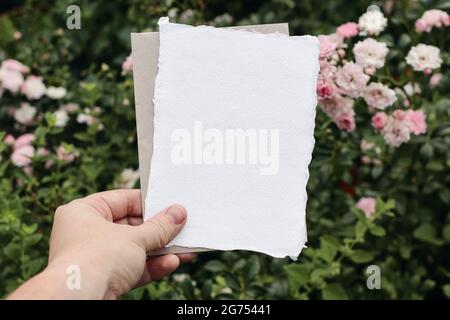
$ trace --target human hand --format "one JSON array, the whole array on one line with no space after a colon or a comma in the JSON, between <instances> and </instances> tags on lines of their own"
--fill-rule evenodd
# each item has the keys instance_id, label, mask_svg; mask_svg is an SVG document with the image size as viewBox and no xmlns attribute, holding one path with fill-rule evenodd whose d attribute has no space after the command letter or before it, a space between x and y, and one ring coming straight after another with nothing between
<instances>
[{"instance_id":1,"label":"human hand","mask_svg":"<svg viewBox=\"0 0 450 320\"><path fill-rule=\"evenodd\" d=\"M114 190L94 194L84 198L75 200L58 208L55 214L50 243L48 267L41 273L26 283L9 297L21 299L35 298L52 299L78 298L83 299L114 299L127 292L136 286L143 285L167 275L177 269L181 261L187 261L193 258L193 254L174 255L170 254L147 259L147 253L163 247L176 236L185 224L187 217L186 209L179 205L173 205L147 221L143 223L141 209L140 190ZM74 266L79 271L80 289L69 288L67 284L68 272Z\"/></svg>"}]
</instances>

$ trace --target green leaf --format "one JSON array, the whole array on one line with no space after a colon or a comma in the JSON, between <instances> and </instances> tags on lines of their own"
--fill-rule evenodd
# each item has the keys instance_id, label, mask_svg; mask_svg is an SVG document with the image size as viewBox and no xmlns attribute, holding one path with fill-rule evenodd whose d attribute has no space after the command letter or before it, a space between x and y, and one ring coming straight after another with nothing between
<instances>
[{"instance_id":1,"label":"green leaf","mask_svg":"<svg viewBox=\"0 0 450 320\"><path fill-rule=\"evenodd\" d=\"M29 235L29 234L33 234L37 229L37 224L33 224L31 225L22 225L22 229L23 233Z\"/></svg>"},{"instance_id":2,"label":"green leaf","mask_svg":"<svg viewBox=\"0 0 450 320\"><path fill-rule=\"evenodd\" d=\"M207 299L211 298L212 290L213 286L212 285L212 281L211 279L207 279L204 283L202 287L201 292L202 299Z\"/></svg>"},{"instance_id":3,"label":"green leaf","mask_svg":"<svg viewBox=\"0 0 450 320\"><path fill-rule=\"evenodd\" d=\"M412 246L408 244L402 244L399 246L399 250L401 257L405 259L409 259L411 256Z\"/></svg>"},{"instance_id":4,"label":"green leaf","mask_svg":"<svg viewBox=\"0 0 450 320\"><path fill-rule=\"evenodd\" d=\"M334 258L338 251L334 243L330 243L326 238L321 237L320 240L321 245L319 250L318 251L319 256L323 258L325 261L329 262L333 261Z\"/></svg>"},{"instance_id":5,"label":"green leaf","mask_svg":"<svg viewBox=\"0 0 450 320\"><path fill-rule=\"evenodd\" d=\"M323 289L322 290L322 295L323 299L328 300L343 300L348 299L348 296L343 288L338 284L329 284Z\"/></svg>"},{"instance_id":6,"label":"green leaf","mask_svg":"<svg viewBox=\"0 0 450 320\"><path fill-rule=\"evenodd\" d=\"M44 118L45 116L45 119L49 127L51 127L55 126L56 121L56 117L53 113L47 112L46 111Z\"/></svg>"},{"instance_id":7,"label":"green leaf","mask_svg":"<svg viewBox=\"0 0 450 320\"><path fill-rule=\"evenodd\" d=\"M260 271L260 265L259 260L255 257L253 257L253 258L249 260L246 266L245 271L245 277L247 280L251 280L255 278L258 274Z\"/></svg>"},{"instance_id":8,"label":"green leaf","mask_svg":"<svg viewBox=\"0 0 450 320\"><path fill-rule=\"evenodd\" d=\"M433 147L430 143L426 143L421 147L420 152L421 156L425 159L427 160L432 158L433 156Z\"/></svg>"},{"instance_id":9,"label":"green leaf","mask_svg":"<svg viewBox=\"0 0 450 320\"><path fill-rule=\"evenodd\" d=\"M383 171L383 168L380 166L376 166L372 169L371 173L373 178L375 179L379 177Z\"/></svg>"},{"instance_id":10,"label":"green leaf","mask_svg":"<svg viewBox=\"0 0 450 320\"><path fill-rule=\"evenodd\" d=\"M279 298L283 298L289 295L289 284L286 280L282 279L278 280L277 280L272 283L268 290L272 296Z\"/></svg>"},{"instance_id":11,"label":"green leaf","mask_svg":"<svg viewBox=\"0 0 450 320\"><path fill-rule=\"evenodd\" d=\"M329 270L318 268L316 268L311 272L310 277L311 282L320 283L324 282L323 281L323 279L328 273L329 275Z\"/></svg>"},{"instance_id":12,"label":"green leaf","mask_svg":"<svg viewBox=\"0 0 450 320\"><path fill-rule=\"evenodd\" d=\"M363 238L367 230L367 225L360 221L359 220L355 226L355 234L356 238Z\"/></svg>"},{"instance_id":13,"label":"green leaf","mask_svg":"<svg viewBox=\"0 0 450 320\"><path fill-rule=\"evenodd\" d=\"M24 240L24 245L27 247L33 246L41 240L43 236L42 234L34 234L27 236Z\"/></svg>"},{"instance_id":14,"label":"green leaf","mask_svg":"<svg viewBox=\"0 0 450 320\"><path fill-rule=\"evenodd\" d=\"M436 238L436 236L437 232L435 227L429 223L426 223L421 225L416 229L414 230L413 235L415 238L425 242L433 244L438 246L442 244L444 242L441 240Z\"/></svg>"},{"instance_id":15,"label":"green leaf","mask_svg":"<svg viewBox=\"0 0 450 320\"><path fill-rule=\"evenodd\" d=\"M450 284L447 284L443 286L442 289L444 293L447 297L448 298L450 298Z\"/></svg>"},{"instance_id":16,"label":"green leaf","mask_svg":"<svg viewBox=\"0 0 450 320\"><path fill-rule=\"evenodd\" d=\"M405 33L401 35L399 41L398 45L403 48L407 46L411 43L411 39L409 35Z\"/></svg>"},{"instance_id":17,"label":"green leaf","mask_svg":"<svg viewBox=\"0 0 450 320\"><path fill-rule=\"evenodd\" d=\"M292 264L284 265L284 269L287 274L289 283L291 285L295 288L297 288L307 283L309 279L309 276L311 268L307 265L303 264L290 263Z\"/></svg>"},{"instance_id":18,"label":"green leaf","mask_svg":"<svg viewBox=\"0 0 450 320\"><path fill-rule=\"evenodd\" d=\"M322 236L321 236L320 240L325 242L329 244L331 246L338 250L340 249L341 245L342 245L340 241L337 237L330 235L324 235Z\"/></svg>"},{"instance_id":19,"label":"green leaf","mask_svg":"<svg viewBox=\"0 0 450 320\"><path fill-rule=\"evenodd\" d=\"M184 295L187 299L193 299L194 297L194 288L192 283L193 282L187 279L183 281L182 281L180 285L181 288Z\"/></svg>"},{"instance_id":20,"label":"green leaf","mask_svg":"<svg viewBox=\"0 0 450 320\"><path fill-rule=\"evenodd\" d=\"M348 255L351 260L356 263L366 263L372 261L374 258L374 256L372 252L362 250L354 250Z\"/></svg>"},{"instance_id":21,"label":"green leaf","mask_svg":"<svg viewBox=\"0 0 450 320\"><path fill-rule=\"evenodd\" d=\"M447 224L443 229L443 235L444 239L448 242L450 242L450 224Z\"/></svg>"},{"instance_id":22,"label":"green leaf","mask_svg":"<svg viewBox=\"0 0 450 320\"><path fill-rule=\"evenodd\" d=\"M241 291L241 287L236 275L232 274L228 274L226 277L226 282L229 287L233 290L238 292Z\"/></svg>"},{"instance_id":23,"label":"green leaf","mask_svg":"<svg viewBox=\"0 0 450 320\"><path fill-rule=\"evenodd\" d=\"M369 230L371 234L372 234L376 236L381 237L386 235L386 232L384 228L380 226L372 226Z\"/></svg>"},{"instance_id":24,"label":"green leaf","mask_svg":"<svg viewBox=\"0 0 450 320\"><path fill-rule=\"evenodd\" d=\"M216 272L221 272L226 270L227 268L227 267L223 262L216 260L211 260L204 265L204 269L211 272L215 273Z\"/></svg>"}]
</instances>

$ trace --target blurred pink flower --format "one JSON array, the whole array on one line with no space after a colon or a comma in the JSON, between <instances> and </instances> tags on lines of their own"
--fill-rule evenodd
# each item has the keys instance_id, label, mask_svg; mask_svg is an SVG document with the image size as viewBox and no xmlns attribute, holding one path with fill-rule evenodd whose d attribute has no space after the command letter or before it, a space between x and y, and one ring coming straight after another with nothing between
<instances>
[{"instance_id":1,"label":"blurred pink flower","mask_svg":"<svg viewBox=\"0 0 450 320\"><path fill-rule=\"evenodd\" d=\"M75 158L79 155L77 154L79 153L74 150L68 150L64 145L60 145L57 149L56 152L57 158L67 163L69 163L75 160Z\"/></svg>"},{"instance_id":2,"label":"blurred pink flower","mask_svg":"<svg viewBox=\"0 0 450 320\"><path fill-rule=\"evenodd\" d=\"M365 152L374 148L375 146L375 144L364 139L362 139L360 143L360 148L362 152Z\"/></svg>"},{"instance_id":3,"label":"blurred pink flower","mask_svg":"<svg viewBox=\"0 0 450 320\"><path fill-rule=\"evenodd\" d=\"M337 69L335 65L331 64L328 60L320 60L320 70L318 78L317 87L317 95L319 100L324 99L328 99L337 94L339 91L335 83L335 77Z\"/></svg>"},{"instance_id":4,"label":"blurred pink flower","mask_svg":"<svg viewBox=\"0 0 450 320\"><path fill-rule=\"evenodd\" d=\"M391 105L397 100L396 95L394 91L382 83L372 82L366 88L364 92L363 97L368 106L373 107L377 109L381 109L382 110Z\"/></svg>"},{"instance_id":5,"label":"blurred pink flower","mask_svg":"<svg viewBox=\"0 0 450 320\"><path fill-rule=\"evenodd\" d=\"M49 153L50 153L48 149L41 147L39 148L38 149L36 153L38 156L43 157L49 155Z\"/></svg>"},{"instance_id":6,"label":"blurred pink flower","mask_svg":"<svg viewBox=\"0 0 450 320\"><path fill-rule=\"evenodd\" d=\"M29 68L20 62L16 60L12 59L8 59L3 61L0 68L3 69L9 70L10 71L14 71L22 73L27 73L29 72Z\"/></svg>"},{"instance_id":7,"label":"blurred pink flower","mask_svg":"<svg viewBox=\"0 0 450 320\"><path fill-rule=\"evenodd\" d=\"M376 208L376 202L375 198L371 197L362 197L358 202L356 205L356 207L362 210L366 216L367 218L371 218L372 216L375 212Z\"/></svg>"},{"instance_id":8,"label":"blurred pink flower","mask_svg":"<svg viewBox=\"0 0 450 320\"><path fill-rule=\"evenodd\" d=\"M7 69L2 67L1 69L0 67L0 83L3 88L13 93L17 93L21 87L23 85L24 81L23 75L19 71Z\"/></svg>"},{"instance_id":9,"label":"blurred pink flower","mask_svg":"<svg viewBox=\"0 0 450 320\"><path fill-rule=\"evenodd\" d=\"M35 138L35 135L30 133L28 133L22 135L16 139L14 144L14 148L17 149L27 145L30 145Z\"/></svg>"},{"instance_id":10,"label":"blurred pink flower","mask_svg":"<svg viewBox=\"0 0 450 320\"><path fill-rule=\"evenodd\" d=\"M14 111L14 117L16 121L22 124L28 125L33 123L34 116L36 115L37 111L37 109L33 106L32 106L28 103L21 103L21 107L15 110Z\"/></svg>"},{"instance_id":11,"label":"blurred pink flower","mask_svg":"<svg viewBox=\"0 0 450 320\"><path fill-rule=\"evenodd\" d=\"M9 134L5 137L4 141L7 145L11 146L14 145L15 141L15 137L14 139L13 135Z\"/></svg>"},{"instance_id":12,"label":"blurred pink flower","mask_svg":"<svg viewBox=\"0 0 450 320\"><path fill-rule=\"evenodd\" d=\"M336 95L330 98L324 99L319 101L319 106L328 116L334 120L337 120L338 113L343 112L350 113L353 109L353 105L354 101L350 98L339 95Z\"/></svg>"},{"instance_id":13,"label":"blurred pink flower","mask_svg":"<svg viewBox=\"0 0 450 320\"><path fill-rule=\"evenodd\" d=\"M336 51L343 43L343 38L339 35L335 34L332 34L328 35L319 35L318 38L320 46L320 51L319 55L321 59L326 59L332 56Z\"/></svg>"},{"instance_id":14,"label":"blurred pink flower","mask_svg":"<svg viewBox=\"0 0 450 320\"><path fill-rule=\"evenodd\" d=\"M372 161L370 157L366 155L362 155L364 156L361 156L361 162L364 164L370 164Z\"/></svg>"},{"instance_id":15,"label":"blurred pink flower","mask_svg":"<svg viewBox=\"0 0 450 320\"><path fill-rule=\"evenodd\" d=\"M440 28L450 25L450 17L445 11L437 9L433 9L431 10L425 11L421 18L416 21L415 26L417 32L430 32L433 27Z\"/></svg>"},{"instance_id":16,"label":"blurred pink flower","mask_svg":"<svg viewBox=\"0 0 450 320\"><path fill-rule=\"evenodd\" d=\"M406 111L404 119L408 123L410 131L414 134L417 135L425 133L427 129L426 116L423 111L419 110L413 111L414 110L410 110Z\"/></svg>"},{"instance_id":17,"label":"blurred pink flower","mask_svg":"<svg viewBox=\"0 0 450 320\"><path fill-rule=\"evenodd\" d=\"M123 62L122 65L122 70L124 74L131 73L133 68L132 57L130 54Z\"/></svg>"},{"instance_id":18,"label":"blurred pink flower","mask_svg":"<svg viewBox=\"0 0 450 320\"><path fill-rule=\"evenodd\" d=\"M33 170L30 166L26 166L24 167L23 168L23 172L27 174L28 176L32 175L33 171Z\"/></svg>"},{"instance_id":19,"label":"blurred pink flower","mask_svg":"<svg viewBox=\"0 0 450 320\"><path fill-rule=\"evenodd\" d=\"M11 156L11 160L14 165L18 167L24 167L30 164L31 163L31 159L34 155L35 150L33 146L29 145L24 145L20 147L16 149L15 149Z\"/></svg>"},{"instance_id":20,"label":"blurred pink flower","mask_svg":"<svg viewBox=\"0 0 450 320\"><path fill-rule=\"evenodd\" d=\"M13 38L16 40L18 40L22 37L22 33L19 31L15 31L13 34Z\"/></svg>"},{"instance_id":21,"label":"blurred pink flower","mask_svg":"<svg viewBox=\"0 0 450 320\"><path fill-rule=\"evenodd\" d=\"M359 30L358 28L358 24L353 22L348 22L341 25L337 28L337 34L345 38L351 38L357 35L358 35Z\"/></svg>"},{"instance_id":22,"label":"blurred pink flower","mask_svg":"<svg viewBox=\"0 0 450 320\"><path fill-rule=\"evenodd\" d=\"M431 76L429 83L430 88L434 88L439 85L443 77L444 76L440 73L436 73Z\"/></svg>"},{"instance_id":23,"label":"blurred pink flower","mask_svg":"<svg viewBox=\"0 0 450 320\"><path fill-rule=\"evenodd\" d=\"M29 75L26 79L21 88L21 92L26 95L29 100L38 99L42 97L45 93L46 92L46 88L43 82L42 77L40 77L33 75Z\"/></svg>"},{"instance_id":24,"label":"blurred pink flower","mask_svg":"<svg viewBox=\"0 0 450 320\"><path fill-rule=\"evenodd\" d=\"M375 129L380 130L382 130L386 124L387 122L388 116L383 112L377 112L372 118L372 125Z\"/></svg>"},{"instance_id":25,"label":"blurred pink flower","mask_svg":"<svg viewBox=\"0 0 450 320\"><path fill-rule=\"evenodd\" d=\"M331 84L319 80L318 82L317 89L318 98L320 99L324 99L332 97L335 93L334 86Z\"/></svg>"},{"instance_id":26,"label":"blurred pink flower","mask_svg":"<svg viewBox=\"0 0 450 320\"><path fill-rule=\"evenodd\" d=\"M410 49L406 57L406 62L413 67L414 71L422 71L427 73L431 72L431 70L435 69L440 68L441 64L442 64L442 60L440 56L440 49L434 46L422 44L418 44Z\"/></svg>"},{"instance_id":27,"label":"blurred pink flower","mask_svg":"<svg viewBox=\"0 0 450 320\"><path fill-rule=\"evenodd\" d=\"M339 129L344 130L348 132L352 132L355 128L355 123L354 112L340 112L337 116L336 123Z\"/></svg>"},{"instance_id":28,"label":"blurred pink flower","mask_svg":"<svg viewBox=\"0 0 450 320\"><path fill-rule=\"evenodd\" d=\"M352 62L348 62L342 67L338 69L336 76L336 82L339 87L349 96L355 98L361 96L364 91L369 80L369 76L364 73L362 67Z\"/></svg>"},{"instance_id":29,"label":"blurred pink flower","mask_svg":"<svg viewBox=\"0 0 450 320\"><path fill-rule=\"evenodd\" d=\"M404 143L408 142L410 139L410 128L408 122L403 120L398 119L394 117L388 117L387 123L381 131L386 142L388 144L392 146L397 147Z\"/></svg>"},{"instance_id":30,"label":"blurred pink flower","mask_svg":"<svg viewBox=\"0 0 450 320\"><path fill-rule=\"evenodd\" d=\"M387 20L384 16L382 12L378 10L370 10L360 16L358 23L361 35L374 35L376 36L386 28L387 24Z\"/></svg>"},{"instance_id":31,"label":"blurred pink flower","mask_svg":"<svg viewBox=\"0 0 450 320\"><path fill-rule=\"evenodd\" d=\"M430 26L422 19L418 19L415 23L415 28L417 32L421 33L427 31L427 32L431 31L431 26Z\"/></svg>"},{"instance_id":32,"label":"blurred pink flower","mask_svg":"<svg viewBox=\"0 0 450 320\"><path fill-rule=\"evenodd\" d=\"M403 120L405 119L405 115L406 115L405 111L404 111L400 109L396 109L393 113L393 117L398 120Z\"/></svg>"},{"instance_id":33,"label":"blurred pink flower","mask_svg":"<svg viewBox=\"0 0 450 320\"><path fill-rule=\"evenodd\" d=\"M385 59L389 51L387 47L386 43L377 41L372 38L368 38L355 44L353 51L355 58L356 63L360 65L364 68L368 68L370 72L373 68L374 69L372 72L376 69L383 67L385 63Z\"/></svg>"},{"instance_id":34,"label":"blurred pink flower","mask_svg":"<svg viewBox=\"0 0 450 320\"><path fill-rule=\"evenodd\" d=\"M324 99L319 101L319 106L333 121L339 129L351 132L355 129L355 122L354 115L355 115L353 107L354 102L353 99L339 95L336 95L330 98Z\"/></svg>"}]
</instances>

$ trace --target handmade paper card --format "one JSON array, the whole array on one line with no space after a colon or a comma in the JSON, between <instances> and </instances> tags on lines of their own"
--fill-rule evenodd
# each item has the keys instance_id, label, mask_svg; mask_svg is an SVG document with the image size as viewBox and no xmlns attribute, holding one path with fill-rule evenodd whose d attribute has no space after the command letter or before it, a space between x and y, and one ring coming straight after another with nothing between
<instances>
[{"instance_id":1,"label":"handmade paper card","mask_svg":"<svg viewBox=\"0 0 450 320\"><path fill-rule=\"evenodd\" d=\"M309 174L308 168L314 143L313 137L316 99L315 89L317 80L319 45L316 38L308 36L294 37L278 34L261 34L239 30L218 29L204 26L194 27L172 24L163 19L160 23L160 43L158 73L155 84L153 152L148 191L145 201L145 219L150 217L173 203L183 204L188 209L188 221L184 229L169 245L227 250L241 249L261 252L277 257L298 257L306 241L305 211L307 198L306 185Z\"/></svg>"},{"instance_id":2,"label":"handmade paper card","mask_svg":"<svg viewBox=\"0 0 450 320\"><path fill-rule=\"evenodd\" d=\"M159 32L131 33L132 45L133 70L137 134L139 161L140 183L142 198L142 205L145 209L145 199L147 192L151 160L153 152L153 127L154 106L153 102L154 90L154 84L157 72L157 68L159 53ZM276 23L274 24L252 25L243 26L227 27L232 29L245 30L260 33L276 33L289 34L288 23ZM208 250L203 248L171 246L148 254L153 255L169 253L197 252Z\"/></svg>"}]
</instances>

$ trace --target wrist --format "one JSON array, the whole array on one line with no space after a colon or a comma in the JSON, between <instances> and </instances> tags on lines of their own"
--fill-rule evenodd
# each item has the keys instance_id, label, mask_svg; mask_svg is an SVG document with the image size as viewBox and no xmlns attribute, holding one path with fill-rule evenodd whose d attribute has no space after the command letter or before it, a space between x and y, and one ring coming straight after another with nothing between
<instances>
[{"instance_id":1,"label":"wrist","mask_svg":"<svg viewBox=\"0 0 450 320\"><path fill-rule=\"evenodd\" d=\"M69 263L62 261L53 261L43 271L25 283L9 296L8 299L18 299L22 300L35 299L51 300L78 299L82 300L112 298L116 298L108 293L108 277L98 269L84 264Z\"/></svg>"},{"instance_id":2,"label":"wrist","mask_svg":"<svg viewBox=\"0 0 450 320\"><path fill-rule=\"evenodd\" d=\"M52 261L42 273L43 278L55 288L57 293L61 295L58 299L103 299L108 295L109 281L108 275L98 265L87 263L80 261L61 261Z\"/></svg>"}]
</instances>

